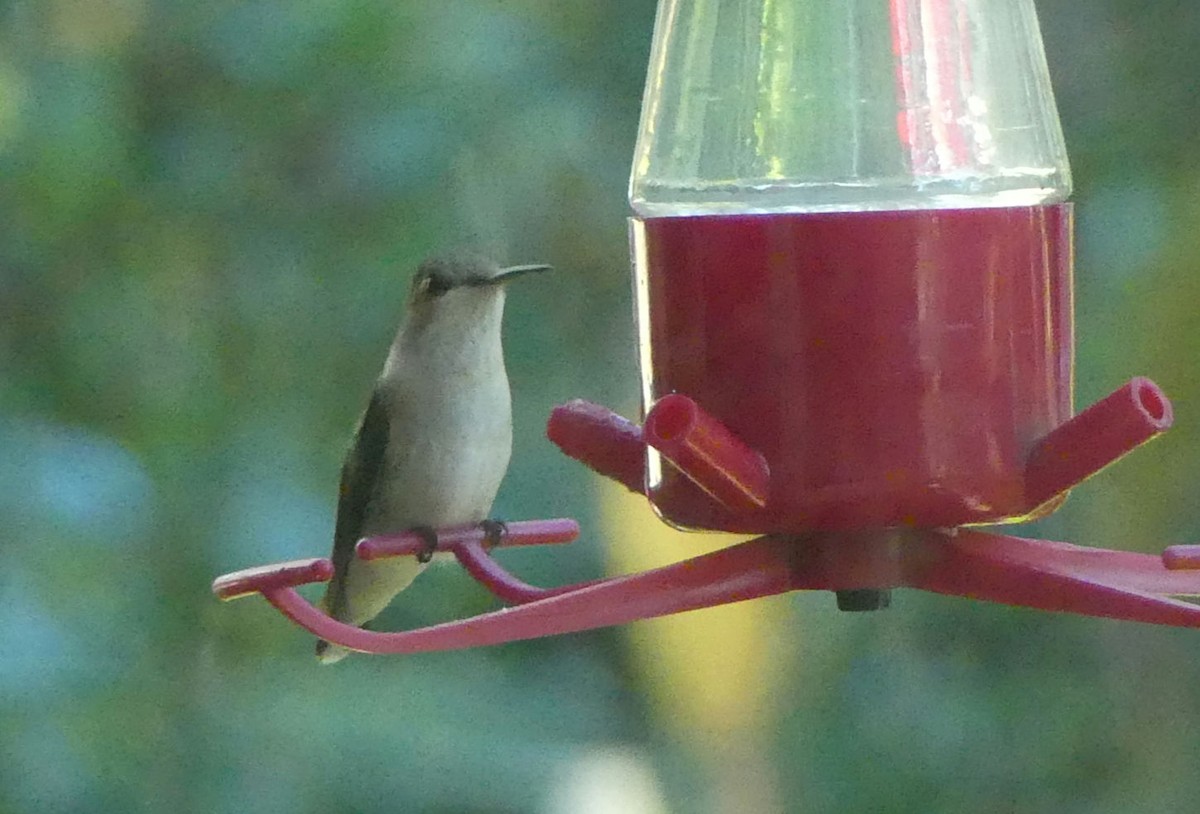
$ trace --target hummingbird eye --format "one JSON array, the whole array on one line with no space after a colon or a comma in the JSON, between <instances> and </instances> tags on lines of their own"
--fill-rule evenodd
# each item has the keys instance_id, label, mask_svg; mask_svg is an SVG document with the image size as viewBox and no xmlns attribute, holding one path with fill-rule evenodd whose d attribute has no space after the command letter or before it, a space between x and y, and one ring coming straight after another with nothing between
<instances>
[{"instance_id":1,"label":"hummingbird eye","mask_svg":"<svg viewBox=\"0 0 1200 814\"><path fill-rule=\"evenodd\" d=\"M452 286L447 278L435 273L430 273L419 278L415 284L416 293L420 296L433 298L438 297L444 294L452 288Z\"/></svg>"}]
</instances>

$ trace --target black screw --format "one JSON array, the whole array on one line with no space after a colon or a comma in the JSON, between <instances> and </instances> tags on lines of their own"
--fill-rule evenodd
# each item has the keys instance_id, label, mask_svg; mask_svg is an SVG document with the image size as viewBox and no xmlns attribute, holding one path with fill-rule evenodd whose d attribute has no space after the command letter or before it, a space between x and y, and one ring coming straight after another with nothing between
<instances>
[{"instance_id":1,"label":"black screw","mask_svg":"<svg viewBox=\"0 0 1200 814\"><path fill-rule=\"evenodd\" d=\"M857 612L883 610L891 605L891 589L854 589L836 591L837 606L840 611Z\"/></svg>"}]
</instances>

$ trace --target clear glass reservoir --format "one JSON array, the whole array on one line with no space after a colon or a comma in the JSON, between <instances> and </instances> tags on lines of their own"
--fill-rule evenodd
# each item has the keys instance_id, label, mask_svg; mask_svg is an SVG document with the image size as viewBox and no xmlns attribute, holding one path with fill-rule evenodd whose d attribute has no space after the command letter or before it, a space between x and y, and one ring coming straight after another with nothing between
<instances>
[{"instance_id":1,"label":"clear glass reservoir","mask_svg":"<svg viewBox=\"0 0 1200 814\"><path fill-rule=\"evenodd\" d=\"M1033 0L660 0L630 188L632 209L642 216L769 212L805 212L1035 205L1062 201L1071 193L1070 171L1054 101Z\"/></svg>"}]
</instances>

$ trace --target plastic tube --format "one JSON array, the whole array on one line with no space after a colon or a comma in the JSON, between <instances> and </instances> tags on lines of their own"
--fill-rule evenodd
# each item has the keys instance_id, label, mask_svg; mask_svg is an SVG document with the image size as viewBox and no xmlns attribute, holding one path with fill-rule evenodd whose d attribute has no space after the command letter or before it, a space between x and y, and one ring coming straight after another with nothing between
<instances>
[{"instance_id":1,"label":"plastic tube","mask_svg":"<svg viewBox=\"0 0 1200 814\"><path fill-rule=\"evenodd\" d=\"M1121 388L1077 415L1042 438L1035 446L1026 462L1026 506L1031 511L1078 484L1170 427L1173 422L1173 411L1169 399L1155 383L1143 377L1136 377Z\"/></svg>"},{"instance_id":2,"label":"plastic tube","mask_svg":"<svg viewBox=\"0 0 1200 814\"><path fill-rule=\"evenodd\" d=\"M706 412L693 400L681 394L672 394L657 400L647 415L643 431L647 443L656 449L699 487L729 509L736 512L758 511L766 506L769 493L769 469L763 456L745 444L718 420Z\"/></svg>"}]
</instances>

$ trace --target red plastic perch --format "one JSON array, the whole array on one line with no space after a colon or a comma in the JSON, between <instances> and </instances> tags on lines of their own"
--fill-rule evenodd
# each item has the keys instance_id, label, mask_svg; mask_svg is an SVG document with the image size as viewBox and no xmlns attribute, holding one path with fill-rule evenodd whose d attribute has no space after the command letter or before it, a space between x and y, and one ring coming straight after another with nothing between
<instances>
[{"instance_id":1,"label":"red plastic perch","mask_svg":"<svg viewBox=\"0 0 1200 814\"><path fill-rule=\"evenodd\" d=\"M892 530L852 534L834 533L795 537L767 536L659 569L585 585L567 587L512 608L408 632L378 633L335 622L301 597L292 586L328 578L326 572L309 561L277 567L267 576L249 577L246 572L219 579L213 590L227 597L226 586L239 584L239 596L256 589L282 613L317 636L359 651L394 654L465 648L585 630L802 589L843 590L909 587L1042 609L1177 626L1200 627L1200 607L1171 597L1200 594L1200 573L1168 570L1158 557L969 531Z\"/></svg>"},{"instance_id":2,"label":"red plastic perch","mask_svg":"<svg viewBox=\"0 0 1200 814\"><path fill-rule=\"evenodd\" d=\"M333 572L328 560L311 560L243 571L217 578L213 592L226 599L258 592L289 618L321 638L359 651L379 653L407 653L470 647L595 628L772 594L791 589L792 581L788 541L765 538L671 566L631 576L547 590L533 588L511 576L482 549L482 531L469 534L459 528L462 538L453 542L439 541L439 550L453 550L464 563L482 563L489 573L482 581L490 587L501 586L500 594L517 585L519 594L508 597L521 605L468 619L403 633L376 633L337 622L313 606L294 589L298 585L327 580ZM523 535L540 536L546 543L550 524L573 525L573 521L532 521L510 524L508 537L502 544L518 544ZM421 550L420 538L404 536L394 547Z\"/></svg>"},{"instance_id":3,"label":"red plastic perch","mask_svg":"<svg viewBox=\"0 0 1200 814\"><path fill-rule=\"evenodd\" d=\"M314 558L246 569L219 577L212 583L212 590L221 600L229 600L255 593L267 594L276 589L328 581L334 574L333 562L326 558ZM506 531L496 547L568 543L578 538L579 524L571 518L506 523ZM428 545L420 534L409 532L360 540L356 547L356 556L366 560L423 553ZM452 552L458 555L462 549L470 549L465 558L473 563L480 555L493 562L483 549L485 534L481 526L472 524L439 529L436 550ZM505 573L491 578L501 598L502 593L525 584ZM479 579L488 586L490 579ZM505 584L505 576L513 581Z\"/></svg>"}]
</instances>

